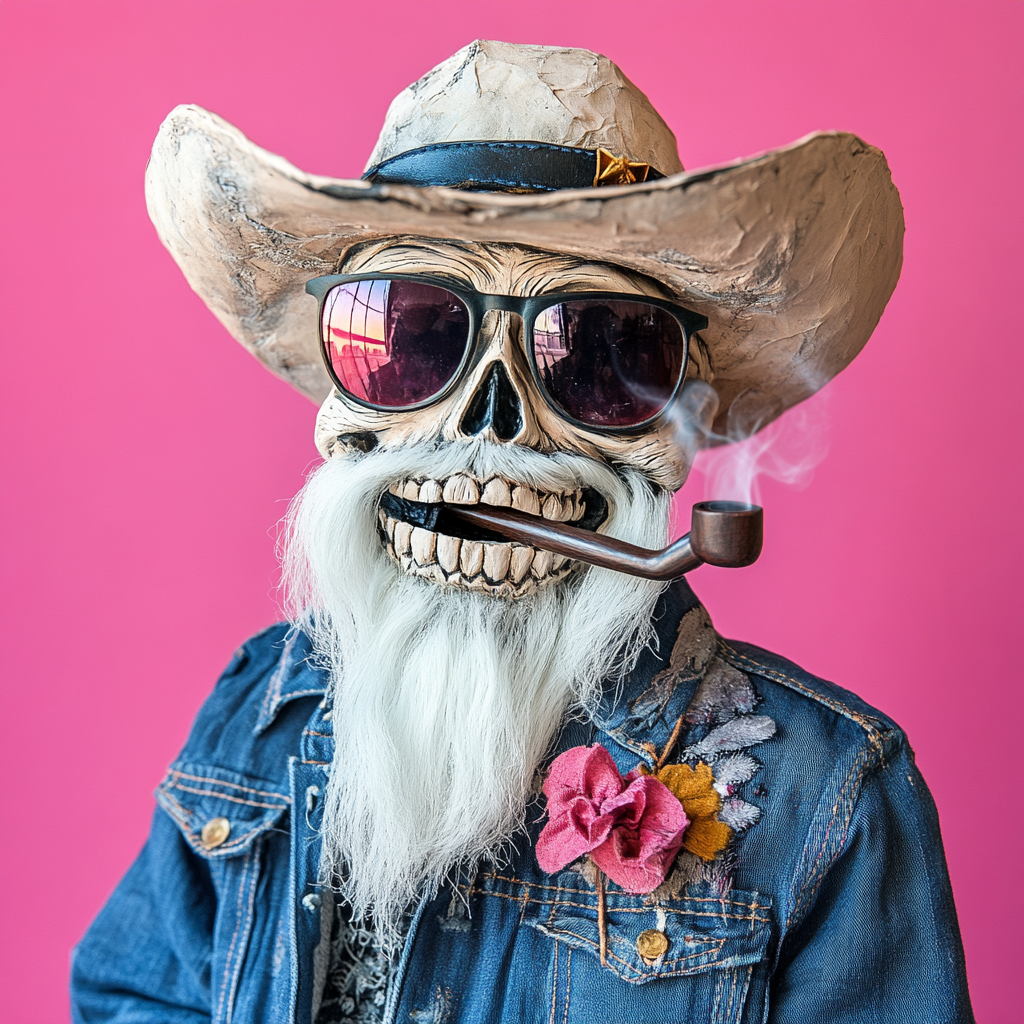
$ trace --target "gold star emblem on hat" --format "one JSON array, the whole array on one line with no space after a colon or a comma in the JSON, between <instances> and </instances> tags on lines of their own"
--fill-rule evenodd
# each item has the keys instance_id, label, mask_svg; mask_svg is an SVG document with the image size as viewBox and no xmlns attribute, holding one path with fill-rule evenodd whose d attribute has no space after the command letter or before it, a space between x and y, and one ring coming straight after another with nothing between
<instances>
[{"instance_id":1,"label":"gold star emblem on hat","mask_svg":"<svg viewBox=\"0 0 1024 1024\"><path fill-rule=\"evenodd\" d=\"M647 163L630 161L625 157L619 157L601 147L596 150L597 159L596 172L593 185L595 187L632 184L646 180L650 167Z\"/></svg>"}]
</instances>

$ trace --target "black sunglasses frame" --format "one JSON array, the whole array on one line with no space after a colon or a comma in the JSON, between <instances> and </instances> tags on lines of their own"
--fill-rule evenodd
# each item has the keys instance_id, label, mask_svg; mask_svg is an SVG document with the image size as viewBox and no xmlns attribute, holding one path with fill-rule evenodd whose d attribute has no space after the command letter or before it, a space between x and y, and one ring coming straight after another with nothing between
<instances>
[{"instance_id":1,"label":"black sunglasses frame","mask_svg":"<svg viewBox=\"0 0 1024 1024\"><path fill-rule=\"evenodd\" d=\"M513 296L484 293L465 287L464 283L436 274L366 273L325 275L307 281L306 292L318 300L317 327L320 351L326 367L336 387L349 399L364 407L385 412L411 412L436 404L449 395L464 377L469 366L474 365L480 349L479 334L484 314L491 309L516 313L522 320L526 354L536 386L549 406L563 419L588 431L618 435L642 432L656 422L673 403L684 381L688 359L689 342L692 335L708 326L708 318L670 301L636 293L589 291L547 293L534 296ZM533 332L536 319L544 310L564 302L589 300L620 300L647 304L665 310L679 323L683 339L683 351L678 380L668 400L655 414L638 423L625 426L609 426L590 424L571 416L548 391L536 360ZM323 310L328 293L337 285L371 280L406 281L433 285L452 293L465 304L470 318L468 335L462 360L444 387L426 399L412 405L386 406L366 401L353 394L340 381L332 365L322 325Z\"/></svg>"}]
</instances>

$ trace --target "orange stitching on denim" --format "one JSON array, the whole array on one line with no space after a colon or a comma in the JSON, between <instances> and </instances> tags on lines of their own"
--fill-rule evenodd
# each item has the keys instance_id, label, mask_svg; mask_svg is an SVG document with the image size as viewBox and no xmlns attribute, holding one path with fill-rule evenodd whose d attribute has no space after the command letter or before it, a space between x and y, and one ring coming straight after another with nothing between
<instances>
[{"instance_id":1,"label":"orange stitching on denim","mask_svg":"<svg viewBox=\"0 0 1024 1024\"><path fill-rule=\"evenodd\" d=\"M685 916L708 917L746 921L751 919L763 923L770 919L756 915L716 913L701 911L675 910L664 908L669 913ZM553 910L559 907L571 907L580 909L595 910L595 905L591 904L560 900L554 901L537 898L529 898L528 902L550 906ZM469 895L487 895L507 899L513 902L522 902L522 896L478 888L469 889ZM651 912L652 907L614 907L608 913L629 913L638 914Z\"/></svg>"},{"instance_id":2,"label":"orange stitching on denim","mask_svg":"<svg viewBox=\"0 0 1024 1024\"><path fill-rule=\"evenodd\" d=\"M556 940L554 944L553 981L552 987L551 1010L549 1020L549 1024L555 1024L555 1013L558 984L558 960L560 943Z\"/></svg>"},{"instance_id":3,"label":"orange stitching on denim","mask_svg":"<svg viewBox=\"0 0 1024 1024\"><path fill-rule=\"evenodd\" d=\"M801 898L793 907L787 918L787 929L801 908L814 899L826 872L818 872L818 867L828 845L829 837L839 811L840 804L858 790L862 779L870 765L870 750L861 750L851 767L846 779L840 788L833 806L818 853L806 876L807 882L811 882L811 890L807 892L806 883L801 887ZM843 827L850 825L848 816Z\"/></svg>"},{"instance_id":4,"label":"orange stitching on denim","mask_svg":"<svg viewBox=\"0 0 1024 1024\"><path fill-rule=\"evenodd\" d=\"M861 715L837 701L808 687L797 679L763 665L754 659L740 653L730 646L727 641L719 637L719 645L736 659L753 666L759 674L778 682L788 685L832 710L854 721L871 734L877 733L882 724L876 719Z\"/></svg>"},{"instance_id":5,"label":"orange stitching on denim","mask_svg":"<svg viewBox=\"0 0 1024 1024\"><path fill-rule=\"evenodd\" d=\"M177 778L189 779L195 782L202 782L230 787L263 796L267 796L282 800L289 804L292 800L288 796L272 791L257 789L210 777L196 776L173 768L168 770L168 775Z\"/></svg>"},{"instance_id":6,"label":"orange stitching on denim","mask_svg":"<svg viewBox=\"0 0 1024 1024\"><path fill-rule=\"evenodd\" d=\"M239 886L236 910L236 923L235 928L226 958L224 974L221 985L220 995L218 1001L218 1014L221 1015L223 1011L229 972L235 944L241 927L242 915L242 899L250 861L252 854L252 849L246 853Z\"/></svg>"},{"instance_id":7,"label":"orange stitching on denim","mask_svg":"<svg viewBox=\"0 0 1024 1024\"><path fill-rule=\"evenodd\" d=\"M506 876L491 872L482 872L480 878L492 878L499 881L504 881L527 888L531 888L582 895L592 894L594 890L571 887L564 887L535 882L528 882L513 876Z\"/></svg>"},{"instance_id":8,"label":"orange stitching on denim","mask_svg":"<svg viewBox=\"0 0 1024 1024\"><path fill-rule=\"evenodd\" d=\"M745 1005L751 977L752 973L752 967L748 965L744 968L737 968L737 986L736 1001L738 1008L742 1009L743 1005Z\"/></svg>"},{"instance_id":9,"label":"orange stitching on denim","mask_svg":"<svg viewBox=\"0 0 1024 1024\"><path fill-rule=\"evenodd\" d=\"M202 854L211 854L217 858L237 848L247 842L250 837L264 830L266 826L262 828L257 827L234 837L229 841L215 848L215 852L194 837L192 821L194 815L180 804L165 787L160 787L159 794L163 800L172 805L173 809L162 805L164 810L169 813L183 831L185 835L186 840L193 849Z\"/></svg>"},{"instance_id":10,"label":"orange stitching on denim","mask_svg":"<svg viewBox=\"0 0 1024 1024\"><path fill-rule=\"evenodd\" d=\"M861 751L856 758L844 783L840 788L833 805L829 820L822 838L822 844L809 873L809 877L813 877L821 860L824 855L830 834L841 804L850 792L858 788L860 781L867 770L868 764L868 751ZM856 769L856 774L851 785L849 781Z\"/></svg>"},{"instance_id":11,"label":"orange stitching on denim","mask_svg":"<svg viewBox=\"0 0 1024 1024\"><path fill-rule=\"evenodd\" d=\"M613 727L605 730L606 734L613 738L618 744L636 754L649 763L653 763L650 750L645 744L635 740L620 727Z\"/></svg>"},{"instance_id":12,"label":"orange stitching on denim","mask_svg":"<svg viewBox=\"0 0 1024 1024\"><path fill-rule=\"evenodd\" d=\"M675 915L719 917L740 920L752 920L762 922L770 919L756 915L757 910L767 910L771 908L754 902L750 905L738 902L707 898L689 900L685 902L705 902L740 907L751 912L742 914L716 913L669 907L662 904L647 904L640 906L616 906L611 908L609 912L620 913L648 913L657 907ZM537 897L529 897L528 902L554 906L571 906L586 909L595 909L595 904L580 903L562 900L553 900ZM491 895L519 902L524 897L474 886L467 890L467 895ZM564 889L555 890L585 896L593 894L584 890Z\"/></svg>"},{"instance_id":13,"label":"orange stitching on denim","mask_svg":"<svg viewBox=\"0 0 1024 1024\"><path fill-rule=\"evenodd\" d=\"M299 763L310 765L325 766L332 764L331 762L323 761L308 760L304 760Z\"/></svg>"},{"instance_id":14,"label":"orange stitching on denim","mask_svg":"<svg viewBox=\"0 0 1024 1024\"><path fill-rule=\"evenodd\" d=\"M521 925L525 919L527 909L529 902L535 902L531 900L529 894L529 886L525 885L523 887L523 893L519 915L519 924Z\"/></svg>"},{"instance_id":15,"label":"orange stitching on denim","mask_svg":"<svg viewBox=\"0 0 1024 1024\"><path fill-rule=\"evenodd\" d=\"M698 958L719 953L726 942L725 938L708 940L708 944L714 946L714 950L703 950L668 961L662 961L660 967L667 967ZM545 926L549 928L552 935L562 935L574 938L582 942L597 952L600 945L588 937L566 929L559 929L546 922ZM641 971L632 964L616 955L610 947L607 954L608 959L615 960L638 979L646 976L645 972ZM677 972L659 970L649 973L659 977L669 973ZM718 966L717 962L713 961L702 966L712 967Z\"/></svg>"},{"instance_id":16,"label":"orange stitching on denim","mask_svg":"<svg viewBox=\"0 0 1024 1024\"><path fill-rule=\"evenodd\" d=\"M753 966L748 964L743 971L742 978L742 982L738 994L738 1000L741 1011L746 1004L750 989L751 982L753 974Z\"/></svg>"},{"instance_id":17,"label":"orange stitching on denim","mask_svg":"<svg viewBox=\"0 0 1024 1024\"><path fill-rule=\"evenodd\" d=\"M247 800L211 790L198 789L177 783L170 783L169 786L180 790L198 795L213 797L248 806L282 811L288 808L286 804L271 804Z\"/></svg>"},{"instance_id":18,"label":"orange stitching on denim","mask_svg":"<svg viewBox=\"0 0 1024 1024\"><path fill-rule=\"evenodd\" d=\"M164 797L180 814L180 816L167 808L165 808L179 824L182 828L187 830L191 829L191 824L192 814L188 811L177 801L173 797L164 787L160 787L158 793Z\"/></svg>"},{"instance_id":19,"label":"orange stitching on denim","mask_svg":"<svg viewBox=\"0 0 1024 1024\"><path fill-rule=\"evenodd\" d=\"M753 969L749 965L744 968L734 968L730 973L730 986L728 998L726 1024L730 1024L737 1019L734 1015L737 1009L741 1009L745 1002Z\"/></svg>"},{"instance_id":20,"label":"orange stitching on denim","mask_svg":"<svg viewBox=\"0 0 1024 1024\"><path fill-rule=\"evenodd\" d=\"M721 975L716 975L713 980L712 989L712 996L711 1015L709 1019L709 1024L721 1024L721 1017L720 1012L722 1003L724 984L724 977Z\"/></svg>"},{"instance_id":21,"label":"orange stitching on denim","mask_svg":"<svg viewBox=\"0 0 1024 1024\"><path fill-rule=\"evenodd\" d=\"M567 951L566 967L567 975L565 990L565 997L563 1017L563 1024L567 1024L568 1018L569 1005L571 985L571 963L572 949L570 946Z\"/></svg>"},{"instance_id":22,"label":"orange stitching on denim","mask_svg":"<svg viewBox=\"0 0 1024 1024\"><path fill-rule=\"evenodd\" d=\"M251 929L253 918L253 908L259 873L260 855L260 849L258 845L254 845L252 849L251 880L248 886L249 897L246 909L246 930L247 934ZM228 996L228 1014L226 1019L229 1024L233 1016L234 1004L240 972L236 972ZM241 958L242 951L241 946L239 952Z\"/></svg>"},{"instance_id":23,"label":"orange stitching on denim","mask_svg":"<svg viewBox=\"0 0 1024 1024\"><path fill-rule=\"evenodd\" d=\"M206 846L200 841L196 841L190 836L190 842L198 852L209 854L213 857L220 857L242 846L254 835L254 831L250 831L240 836L229 843L225 843L215 848L210 848Z\"/></svg>"},{"instance_id":24,"label":"orange stitching on denim","mask_svg":"<svg viewBox=\"0 0 1024 1024\"><path fill-rule=\"evenodd\" d=\"M711 1024L730 1024L731 1018L728 1014L728 1000L726 990L726 984L731 985L734 978L734 971L721 973L714 981L714 998L712 1010Z\"/></svg>"},{"instance_id":25,"label":"orange stitching on denim","mask_svg":"<svg viewBox=\"0 0 1024 1024\"><path fill-rule=\"evenodd\" d=\"M702 911L672 910L668 907L668 912L688 917L706 917L745 921L750 919L751 915L743 914L721 914ZM551 907L553 914L559 907L570 907L594 911L596 905L562 900L554 901L530 897L528 902ZM468 890L468 895L486 895L509 900L518 903L523 901L524 897L475 887ZM616 907L609 910L609 914L626 913L651 913L652 907L622 908ZM754 920L765 923L770 919L766 917L754 916Z\"/></svg>"},{"instance_id":26,"label":"orange stitching on denim","mask_svg":"<svg viewBox=\"0 0 1024 1024\"><path fill-rule=\"evenodd\" d=\"M736 990L737 976L738 972L734 968L730 973L730 982L726 1010L728 1022L733 1020L733 1009Z\"/></svg>"},{"instance_id":27,"label":"orange stitching on denim","mask_svg":"<svg viewBox=\"0 0 1024 1024\"><path fill-rule=\"evenodd\" d=\"M496 880L508 882L530 888L545 889L551 891L582 895L592 895L595 890L564 886L558 886L535 882L527 882L514 876L506 876L491 872L482 872L479 877L486 878L492 878ZM688 898L687 902L707 902L720 903L745 907L749 905L744 902L732 901L721 898L694 897ZM650 905L646 905L646 909L650 909Z\"/></svg>"},{"instance_id":28,"label":"orange stitching on denim","mask_svg":"<svg viewBox=\"0 0 1024 1024\"><path fill-rule=\"evenodd\" d=\"M867 741L874 752L878 754L884 764L884 751L883 736L892 732L878 719L861 715L839 702L834 700L807 687L798 680L785 674L771 669L729 647L726 641L719 638L720 645L731 653L736 659L744 661L755 667L759 674L790 687L835 712L853 721L864 729L867 734Z\"/></svg>"},{"instance_id":29,"label":"orange stitching on denim","mask_svg":"<svg viewBox=\"0 0 1024 1024\"><path fill-rule=\"evenodd\" d=\"M220 857L242 846L252 837L259 834L267 829L270 825L264 824L232 838L228 841L213 849L209 848L194 837L192 822L194 815L177 802L166 788L160 788L159 795L163 801L173 805L173 809L162 804L164 810L171 815L184 832L186 840L196 852L214 857Z\"/></svg>"},{"instance_id":30,"label":"orange stitching on denim","mask_svg":"<svg viewBox=\"0 0 1024 1024\"><path fill-rule=\"evenodd\" d=\"M266 825L262 828L254 828L237 836L216 847L211 848L202 843L201 839L193 842L193 836L191 832L189 838L196 850L215 858L222 856L244 845L254 836L266 830Z\"/></svg>"},{"instance_id":31,"label":"orange stitching on denim","mask_svg":"<svg viewBox=\"0 0 1024 1024\"><path fill-rule=\"evenodd\" d=\"M543 889L555 892L586 896L594 894L594 890L550 885L534 882L527 882L512 876L506 876L491 872L481 872L479 877L488 878L520 885L528 889ZM684 897L683 901L689 903L712 903L724 906L734 906L753 910L770 909L769 906L759 904L756 899L751 903L711 897ZM632 912L650 911L655 904L645 904L641 907L633 908L616 907L616 910L628 910ZM657 904L672 913L686 913L687 911ZM481 892L491 892L491 890L477 890ZM618 893L611 893L612 897L617 897ZM531 900L531 902L542 902L539 900Z\"/></svg>"},{"instance_id":32,"label":"orange stitching on denim","mask_svg":"<svg viewBox=\"0 0 1024 1024\"><path fill-rule=\"evenodd\" d=\"M246 844L253 837L266 829L253 829L215 848L206 847L200 840L196 841L191 833L188 837L188 841L197 852L208 855L212 858L220 858Z\"/></svg>"},{"instance_id":33,"label":"orange stitching on denim","mask_svg":"<svg viewBox=\"0 0 1024 1024\"><path fill-rule=\"evenodd\" d=\"M303 735L326 738L333 738L333 733L327 733L314 731L310 729L306 729L303 731Z\"/></svg>"},{"instance_id":34,"label":"orange stitching on denim","mask_svg":"<svg viewBox=\"0 0 1024 1024\"><path fill-rule=\"evenodd\" d=\"M720 1020L719 1011L721 1004L723 982L722 977L719 973L711 979L711 1000L709 1024L720 1024Z\"/></svg>"}]
</instances>

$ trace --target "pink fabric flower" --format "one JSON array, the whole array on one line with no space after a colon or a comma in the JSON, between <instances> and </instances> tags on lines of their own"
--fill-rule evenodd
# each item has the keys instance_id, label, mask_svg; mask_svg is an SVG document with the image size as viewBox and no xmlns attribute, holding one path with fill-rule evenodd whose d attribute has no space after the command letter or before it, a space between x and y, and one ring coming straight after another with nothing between
<instances>
[{"instance_id":1,"label":"pink fabric flower","mask_svg":"<svg viewBox=\"0 0 1024 1024\"><path fill-rule=\"evenodd\" d=\"M538 838L536 849L537 861L544 872L553 873L587 853L599 869L629 893L648 893L662 883L678 851L689 822L681 803L659 779L631 772L625 778L621 776L609 752L601 745L571 748L555 759L543 788L548 801L549 820Z\"/></svg>"}]
</instances>

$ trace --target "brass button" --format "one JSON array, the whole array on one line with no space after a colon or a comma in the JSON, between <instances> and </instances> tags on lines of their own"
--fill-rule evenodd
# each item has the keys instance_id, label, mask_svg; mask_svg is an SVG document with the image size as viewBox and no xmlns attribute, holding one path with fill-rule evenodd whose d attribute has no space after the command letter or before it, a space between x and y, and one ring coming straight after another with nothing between
<instances>
[{"instance_id":1,"label":"brass button","mask_svg":"<svg viewBox=\"0 0 1024 1024\"><path fill-rule=\"evenodd\" d=\"M661 931L650 929L640 933L637 940L637 950L642 960L648 964L652 964L664 955L669 947L669 941L666 935Z\"/></svg>"},{"instance_id":2,"label":"brass button","mask_svg":"<svg viewBox=\"0 0 1024 1024\"><path fill-rule=\"evenodd\" d=\"M230 824L227 818L218 817L210 820L204 826L201 833L202 844L210 850L223 844L230 834Z\"/></svg>"}]
</instances>

